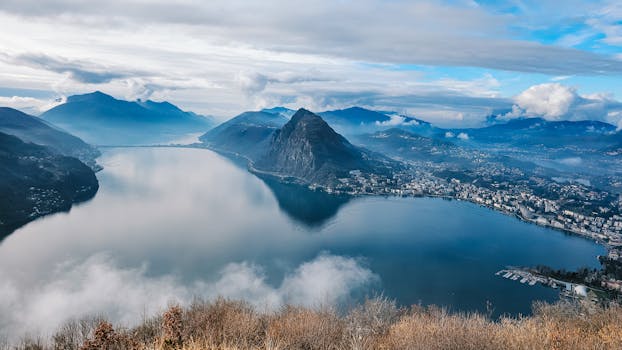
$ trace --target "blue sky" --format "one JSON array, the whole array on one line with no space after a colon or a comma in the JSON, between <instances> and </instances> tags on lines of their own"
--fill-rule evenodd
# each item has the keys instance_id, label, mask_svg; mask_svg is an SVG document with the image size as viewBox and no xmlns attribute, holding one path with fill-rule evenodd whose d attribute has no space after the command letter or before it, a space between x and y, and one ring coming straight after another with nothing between
<instances>
[{"instance_id":1,"label":"blue sky","mask_svg":"<svg viewBox=\"0 0 622 350\"><path fill-rule=\"evenodd\" d=\"M479 126L488 114L503 111L505 118L540 116L554 120L594 119L622 125L622 86L622 3L613 0L591 1L492 1L320 0L309 2L278 0L263 1L215 0L208 2L188 0L173 3L169 1L111 0L101 3L60 0L7 0L0 2L0 21L4 24L0 38L0 103L36 114L60 102L68 95L98 90L126 99L147 98L172 101L180 107L225 119L245 110L282 105L292 108L305 107L316 111L358 105L410 114L443 126Z\"/></svg>"}]
</instances>

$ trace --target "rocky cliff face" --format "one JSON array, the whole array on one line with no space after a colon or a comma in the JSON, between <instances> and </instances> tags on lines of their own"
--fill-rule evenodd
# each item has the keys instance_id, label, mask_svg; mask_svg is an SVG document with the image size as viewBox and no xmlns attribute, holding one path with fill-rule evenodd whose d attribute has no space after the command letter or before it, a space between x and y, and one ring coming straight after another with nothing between
<instances>
[{"instance_id":1,"label":"rocky cliff face","mask_svg":"<svg viewBox=\"0 0 622 350\"><path fill-rule=\"evenodd\" d=\"M365 172L377 171L380 167L366 152L352 145L342 136L336 132L319 116L304 109L300 109L292 117L290 121L274 133L266 154L255 163L255 168L261 171L270 172L278 175L293 177L307 183L330 184L342 177L347 177L350 170L359 170Z\"/></svg>"}]
</instances>

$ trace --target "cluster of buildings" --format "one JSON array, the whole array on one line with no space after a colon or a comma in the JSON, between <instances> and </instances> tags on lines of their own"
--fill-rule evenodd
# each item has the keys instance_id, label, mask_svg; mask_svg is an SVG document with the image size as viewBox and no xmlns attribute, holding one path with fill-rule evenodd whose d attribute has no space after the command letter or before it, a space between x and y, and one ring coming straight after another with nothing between
<instances>
[{"instance_id":1,"label":"cluster of buildings","mask_svg":"<svg viewBox=\"0 0 622 350\"><path fill-rule=\"evenodd\" d=\"M371 195L424 196L448 198L468 201L516 216L526 221L587 237L605 245L611 249L618 247L622 248L622 204L619 200L611 202L611 195L578 183L558 183L541 177L521 178L522 174L509 174L501 170L492 168L485 170L496 174L502 181L486 180L486 175L467 182L456 178L447 179L435 176L432 172L414 169L395 173L391 175L367 174L356 170L350 172L350 177L340 179L336 185L327 189L328 192L342 193L354 195Z\"/></svg>"},{"instance_id":2,"label":"cluster of buildings","mask_svg":"<svg viewBox=\"0 0 622 350\"><path fill-rule=\"evenodd\" d=\"M622 203L619 199L611 202L612 196L606 192L599 192L585 185L574 183L559 183L548 181L541 177L525 178L522 174L516 173L514 179L508 180L508 174L493 168L486 170L501 175L502 181L481 181L486 177L481 177L467 182L454 178L445 179L435 176L428 171L412 169L408 172L398 172L390 176L363 173L359 171L351 171L348 178L340 179L336 186L326 189L330 192L358 195L383 195L440 197L468 201L515 216L525 221L587 237L604 245L608 250L607 258L615 264L622 264ZM570 296L596 299L593 294L596 289L590 289L581 284L573 284L548 278L541 281L514 274L521 278L521 282L538 281L557 288L565 283L567 288L560 288ZM599 279L597 287L622 294L622 280L614 279L603 275ZM574 287L581 288L585 295L580 295ZM574 288L568 289L571 284Z\"/></svg>"},{"instance_id":3,"label":"cluster of buildings","mask_svg":"<svg viewBox=\"0 0 622 350\"><path fill-rule=\"evenodd\" d=\"M29 187L29 198L34 204L32 211L29 215L29 217L34 218L51 213L58 208L62 207L67 204L65 202L58 190L54 189L47 189L43 188Z\"/></svg>"}]
</instances>

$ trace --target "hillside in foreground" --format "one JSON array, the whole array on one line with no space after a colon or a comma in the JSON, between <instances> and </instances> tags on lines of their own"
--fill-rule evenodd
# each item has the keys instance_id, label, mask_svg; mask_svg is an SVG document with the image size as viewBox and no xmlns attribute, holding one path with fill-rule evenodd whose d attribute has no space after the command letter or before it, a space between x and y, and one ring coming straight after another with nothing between
<instances>
[{"instance_id":1,"label":"hillside in foreground","mask_svg":"<svg viewBox=\"0 0 622 350\"><path fill-rule=\"evenodd\" d=\"M553 305L535 304L533 316L493 320L482 314L456 314L434 307L397 308L393 302L378 298L370 300L344 314L328 309L314 309L287 306L274 313L260 313L244 302L218 300L211 302L197 301L187 307L172 306L161 315L148 319L133 329L116 328L109 323L96 318L69 322L58 331L49 342L25 340L15 349L79 349L86 350L109 349L185 349L189 350L210 349L423 349L429 350L460 349L622 349L622 307L615 305L604 307L575 303L561 302Z\"/></svg>"}]
</instances>

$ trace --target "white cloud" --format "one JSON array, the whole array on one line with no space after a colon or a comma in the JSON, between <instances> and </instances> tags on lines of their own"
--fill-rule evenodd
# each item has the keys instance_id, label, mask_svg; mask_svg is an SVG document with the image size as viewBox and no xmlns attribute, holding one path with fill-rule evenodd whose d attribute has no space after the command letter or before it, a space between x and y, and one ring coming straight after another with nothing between
<instances>
[{"instance_id":1,"label":"white cloud","mask_svg":"<svg viewBox=\"0 0 622 350\"><path fill-rule=\"evenodd\" d=\"M456 136L456 137L461 140L469 140L469 135L466 133L462 132L460 133Z\"/></svg>"},{"instance_id":2,"label":"white cloud","mask_svg":"<svg viewBox=\"0 0 622 350\"><path fill-rule=\"evenodd\" d=\"M4 96L0 96L0 106L4 106L13 108L21 110L27 113L34 114L38 114L65 102L65 98L61 97L56 99L41 99L30 97L14 96L8 97Z\"/></svg>"},{"instance_id":3,"label":"white cloud","mask_svg":"<svg viewBox=\"0 0 622 350\"><path fill-rule=\"evenodd\" d=\"M568 79L572 77L573 76L569 76L565 75L567 76L555 76L551 78L551 81L555 81L555 82L559 81L563 81Z\"/></svg>"},{"instance_id":4,"label":"white cloud","mask_svg":"<svg viewBox=\"0 0 622 350\"><path fill-rule=\"evenodd\" d=\"M420 123L413 119L407 120L407 118L403 116L395 114L392 114L387 116L391 119L382 122L376 121L376 125L381 126L391 127L392 126L399 126L401 125L406 126L410 126L417 125Z\"/></svg>"},{"instance_id":5,"label":"white cloud","mask_svg":"<svg viewBox=\"0 0 622 350\"><path fill-rule=\"evenodd\" d=\"M151 84L146 82L142 79L138 78L128 79L125 81L128 86L128 90L125 96L127 100L135 100L139 99L144 100L151 98L157 88Z\"/></svg>"},{"instance_id":6,"label":"white cloud","mask_svg":"<svg viewBox=\"0 0 622 350\"><path fill-rule=\"evenodd\" d=\"M595 13L590 15L586 22L590 26L594 29L596 33L600 33L602 37L600 41L612 46L622 46L622 27L619 22L622 18L622 4L618 1L610 0L600 9Z\"/></svg>"},{"instance_id":7,"label":"white cloud","mask_svg":"<svg viewBox=\"0 0 622 350\"><path fill-rule=\"evenodd\" d=\"M452 132L451 131L447 131L445 134L446 139L447 138L451 138L455 137L455 134Z\"/></svg>"},{"instance_id":8,"label":"white cloud","mask_svg":"<svg viewBox=\"0 0 622 350\"><path fill-rule=\"evenodd\" d=\"M227 118L246 110L283 104L293 108L308 107L319 110L362 105L416 115L444 126L476 126L492 111L511 108L512 102L499 97L511 80L505 72L483 72L480 76L460 79L447 76L444 66L479 67L509 71L544 73L552 76L617 74L622 72L622 60L596 53L517 39L512 28L527 20L519 15L507 15L483 5L474 7L471 2L396 1L364 0L356 3L323 0L299 4L284 0L265 1L260 4L236 0L201 2L188 1L172 4L166 1L114 0L88 5L74 1L54 0L43 3L32 0L8 0L0 2L0 21L3 25L3 34L0 38L0 86L30 90L53 90L62 95L100 90L118 97L167 99L185 109ZM558 7L546 5L553 14ZM562 17L571 17L572 13L563 12ZM295 106L297 100L308 104Z\"/></svg>"},{"instance_id":9,"label":"white cloud","mask_svg":"<svg viewBox=\"0 0 622 350\"><path fill-rule=\"evenodd\" d=\"M85 5L71 1L52 1L45 4L32 0L8 0L1 3L0 9L6 13L38 19L47 18L79 27L122 28L129 31L139 27L161 27L171 32L188 32L201 39L234 46L244 46L277 52L321 55L369 62L433 64L456 66L472 66L528 72L564 74L570 72L587 74L622 71L622 63L605 56L583 51L519 40L512 36L511 28L515 25L516 17L460 3L447 3L428 1L413 2L401 0L388 3L377 0L358 1L355 7L349 1L339 2L325 0L308 2L303 5L284 0L273 0L255 4L238 0L216 0L208 2L186 2L173 4L163 1L144 2L139 0L129 1L112 0L102 3Z\"/></svg>"},{"instance_id":10,"label":"white cloud","mask_svg":"<svg viewBox=\"0 0 622 350\"><path fill-rule=\"evenodd\" d=\"M268 283L261 267L245 262L229 264L223 268L215 279L184 284L171 275L157 276L146 275L147 267L123 268L106 256L97 255L80 262L70 261L59 265L48 281L33 287L20 286L19 278L13 278L0 270L0 336L18 337L27 331L40 332L47 336L66 320L85 316L102 315L115 322L127 325L137 324L144 314L150 315L160 311L172 302L186 304L196 297L211 299L220 296L248 301L260 310L273 310L285 304L303 305L313 307L324 305L335 305L348 300L352 293L370 286L378 281L378 277L356 259L325 254L321 254L313 260L302 264L285 276L280 285L274 287Z\"/></svg>"},{"instance_id":11,"label":"white cloud","mask_svg":"<svg viewBox=\"0 0 622 350\"><path fill-rule=\"evenodd\" d=\"M500 118L507 119L521 117L541 117L545 119L554 121L559 120L594 120L607 122L617 126L622 118L622 103L614 99L610 94L604 93L600 93L580 95L575 88L562 85L558 83L547 83L532 86L521 93L514 98L514 104L511 111Z\"/></svg>"},{"instance_id":12,"label":"white cloud","mask_svg":"<svg viewBox=\"0 0 622 350\"><path fill-rule=\"evenodd\" d=\"M580 157L571 157L567 158L564 158L557 160L559 163L564 165L571 166L576 166L574 167L581 165L583 161L582 160Z\"/></svg>"},{"instance_id":13,"label":"white cloud","mask_svg":"<svg viewBox=\"0 0 622 350\"><path fill-rule=\"evenodd\" d=\"M346 300L350 293L370 284L376 281L377 277L369 270L361 266L357 260L336 256L322 255L312 261L302 264L295 272L284 280L279 290L283 300L288 303L311 306L333 305Z\"/></svg>"},{"instance_id":14,"label":"white cloud","mask_svg":"<svg viewBox=\"0 0 622 350\"><path fill-rule=\"evenodd\" d=\"M255 72L244 71L237 74L236 80L240 88L246 95L251 96L255 95L265 90L268 84L294 84L314 82L324 82L333 80L322 76L323 74L315 70L311 70L307 72L281 71L268 75Z\"/></svg>"},{"instance_id":15,"label":"white cloud","mask_svg":"<svg viewBox=\"0 0 622 350\"><path fill-rule=\"evenodd\" d=\"M556 83L547 83L533 86L524 91L515 98L517 106L524 110L526 115L537 116L542 116L546 119L554 120L560 118L567 113L570 107L575 102L576 91L569 87Z\"/></svg>"},{"instance_id":16,"label":"white cloud","mask_svg":"<svg viewBox=\"0 0 622 350\"><path fill-rule=\"evenodd\" d=\"M622 111L612 111L607 114L607 121L617 126L617 131L618 131L622 130Z\"/></svg>"},{"instance_id":17,"label":"white cloud","mask_svg":"<svg viewBox=\"0 0 622 350\"><path fill-rule=\"evenodd\" d=\"M236 80L241 90L248 95L254 95L264 90L267 85L269 80L267 76L254 72L241 72L236 76Z\"/></svg>"}]
</instances>

